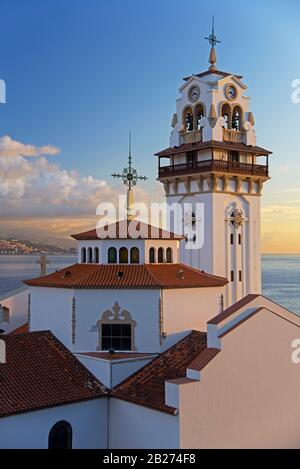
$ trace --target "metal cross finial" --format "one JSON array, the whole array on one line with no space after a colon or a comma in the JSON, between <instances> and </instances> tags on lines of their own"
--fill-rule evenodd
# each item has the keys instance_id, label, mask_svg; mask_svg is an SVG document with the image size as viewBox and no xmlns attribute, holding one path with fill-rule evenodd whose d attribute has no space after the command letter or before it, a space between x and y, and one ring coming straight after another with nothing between
<instances>
[{"instance_id":1,"label":"metal cross finial","mask_svg":"<svg viewBox=\"0 0 300 469\"><path fill-rule=\"evenodd\" d=\"M137 172L137 170L132 167L132 158L131 137L131 133L129 133L129 150L128 163L128 167L124 168L122 173L114 173L113 172L112 177L122 179L123 183L128 189L128 190L132 190L130 189L137 184L138 180L145 181L148 179L146 176L139 176Z\"/></svg>"},{"instance_id":2,"label":"metal cross finial","mask_svg":"<svg viewBox=\"0 0 300 469\"><path fill-rule=\"evenodd\" d=\"M204 38L207 40L208 40L211 46L211 49L209 59L210 65L211 63L210 69L211 71L215 71L216 70L216 66L215 65L217 61L216 53L215 48L216 45L221 42L217 38L214 31L214 17L213 15L212 22L212 32L209 37Z\"/></svg>"},{"instance_id":3,"label":"metal cross finial","mask_svg":"<svg viewBox=\"0 0 300 469\"><path fill-rule=\"evenodd\" d=\"M212 18L212 32L209 37L204 38L209 41L209 42L213 49L218 43L222 43L217 38L214 31L214 15Z\"/></svg>"}]
</instances>

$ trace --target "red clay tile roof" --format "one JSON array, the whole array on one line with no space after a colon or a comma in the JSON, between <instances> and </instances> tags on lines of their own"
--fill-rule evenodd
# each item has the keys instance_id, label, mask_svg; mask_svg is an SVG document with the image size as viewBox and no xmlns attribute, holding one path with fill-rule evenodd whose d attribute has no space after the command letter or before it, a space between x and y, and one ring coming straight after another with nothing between
<instances>
[{"instance_id":1,"label":"red clay tile roof","mask_svg":"<svg viewBox=\"0 0 300 469\"><path fill-rule=\"evenodd\" d=\"M87 264L76 264L63 270L41 277L25 281L26 285L49 287L79 289L166 289L189 288L219 287L228 284L227 279L211 275L197 270L182 264L109 264L105 265Z\"/></svg>"},{"instance_id":2,"label":"red clay tile roof","mask_svg":"<svg viewBox=\"0 0 300 469\"><path fill-rule=\"evenodd\" d=\"M1 335L6 344L6 363L0 365L0 417L32 411L89 400L96 399L106 395L106 389L74 356L49 330L13 335Z\"/></svg>"},{"instance_id":3,"label":"red clay tile roof","mask_svg":"<svg viewBox=\"0 0 300 469\"><path fill-rule=\"evenodd\" d=\"M241 308L242 308L255 299L259 296L261 295L258 294L248 294L248 295L244 297L240 300L210 320L208 323L209 324L217 325L218 324L229 317L236 312Z\"/></svg>"},{"instance_id":4,"label":"red clay tile roof","mask_svg":"<svg viewBox=\"0 0 300 469\"><path fill-rule=\"evenodd\" d=\"M192 331L193 332L165 352L161 354L150 363L128 378L114 389L111 396L156 410L168 413L173 414L176 409L165 405L165 381L185 377L188 366L206 347L207 340L206 333L202 332Z\"/></svg>"},{"instance_id":5,"label":"red clay tile roof","mask_svg":"<svg viewBox=\"0 0 300 469\"><path fill-rule=\"evenodd\" d=\"M177 147L170 147L155 154L155 156L168 156L183 153L190 151L205 149L212 149L214 148L219 149L236 150L244 152L251 153L258 155L266 156L272 154L272 152L257 146L249 146L243 143L236 143L217 141L212 140L205 142L199 142L188 144L183 144Z\"/></svg>"},{"instance_id":6,"label":"red clay tile roof","mask_svg":"<svg viewBox=\"0 0 300 469\"><path fill-rule=\"evenodd\" d=\"M17 334L29 332L29 325L30 324L26 323L21 326L10 332L11 335L15 335Z\"/></svg>"},{"instance_id":7,"label":"red clay tile roof","mask_svg":"<svg viewBox=\"0 0 300 469\"><path fill-rule=\"evenodd\" d=\"M98 236L97 230L95 229L82 233L71 235L71 237L77 240L87 240L110 239L164 239L179 240L184 238L184 236L175 234L157 227L144 223L138 220L122 220L120 221L109 225L103 228L103 236Z\"/></svg>"}]
</instances>

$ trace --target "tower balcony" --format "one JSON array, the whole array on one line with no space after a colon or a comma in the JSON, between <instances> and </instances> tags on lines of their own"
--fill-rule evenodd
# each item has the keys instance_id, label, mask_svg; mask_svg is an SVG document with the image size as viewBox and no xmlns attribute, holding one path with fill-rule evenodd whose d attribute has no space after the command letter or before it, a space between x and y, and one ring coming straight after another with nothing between
<instances>
[{"instance_id":1,"label":"tower balcony","mask_svg":"<svg viewBox=\"0 0 300 469\"><path fill-rule=\"evenodd\" d=\"M244 141L245 132L241 131L234 130L230 129L223 128L223 141L226 142L239 143L243 143Z\"/></svg>"},{"instance_id":2,"label":"tower balcony","mask_svg":"<svg viewBox=\"0 0 300 469\"><path fill-rule=\"evenodd\" d=\"M211 172L229 173L235 175L242 175L263 177L265 178L269 177L269 164L263 165L253 164L212 159L209 160L197 161L190 163L178 164L167 166L159 167L159 179L162 178L173 177L198 173L213 173Z\"/></svg>"},{"instance_id":3,"label":"tower balcony","mask_svg":"<svg viewBox=\"0 0 300 469\"><path fill-rule=\"evenodd\" d=\"M197 130L189 132L186 132L182 134L184 144L193 144L197 142L202 142L202 128Z\"/></svg>"}]
</instances>

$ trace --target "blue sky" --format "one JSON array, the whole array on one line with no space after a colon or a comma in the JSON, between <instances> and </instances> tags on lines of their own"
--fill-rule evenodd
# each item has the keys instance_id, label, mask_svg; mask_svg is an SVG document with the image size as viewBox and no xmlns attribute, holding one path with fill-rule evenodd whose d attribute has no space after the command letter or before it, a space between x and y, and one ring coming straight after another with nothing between
<instances>
[{"instance_id":1,"label":"blue sky","mask_svg":"<svg viewBox=\"0 0 300 469\"><path fill-rule=\"evenodd\" d=\"M222 43L218 47L218 65L221 70L242 74L252 100L252 109L255 117L258 144L274 151L272 159L272 180L265 191L264 206L273 208L289 200L296 204L296 194L286 191L299 188L300 165L299 160L300 106L291 102L291 82L300 76L299 46L300 42L300 5L298 1L256 0L249 2L191 0L187 2L175 0L0 0L0 77L7 83L7 104L0 106L0 135L7 135L19 141L36 145L53 144L61 149L60 155L48 157L65 170L78 170L81 176L92 176L99 179L110 179L111 172L122 169L127 158L128 130L132 130L135 166L150 177L147 187L151 188L156 177L156 161L152 153L168 146L170 123L182 77L205 70L210 46L203 38L210 33L211 17L215 13L216 32ZM266 220L275 221L266 210Z\"/></svg>"}]
</instances>

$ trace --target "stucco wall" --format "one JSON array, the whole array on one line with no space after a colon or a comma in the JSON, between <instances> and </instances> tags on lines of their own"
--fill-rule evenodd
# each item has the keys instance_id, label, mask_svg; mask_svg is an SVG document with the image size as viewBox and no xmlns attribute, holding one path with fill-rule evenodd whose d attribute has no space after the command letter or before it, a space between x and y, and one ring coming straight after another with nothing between
<instances>
[{"instance_id":1,"label":"stucco wall","mask_svg":"<svg viewBox=\"0 0 300 469\"><path fill-rule=\"evenodd\" d=\"M99 379L105 386L110 388L114 387L141 368L150 362L153 358L153 355L151 358L124 360L104 360L82 355L80 354L76 354L76 357L81 361L83 365L93 373L95 377Z\"/></svg>"},{"instance_id":2,"label":"stucco wall","mask_svg":"<svg viewBox=\"0 0 300 469\"><path fill-rule=\"evenodd\" d=\"M178 448L179 442L179 437L178 416L174 416L159 412L116 399L110 399L109 406L109 448L114 449L120 448L135 449L143 449Z\"/></svg>"},{"instance_id":3,"label":"stucco wall","mask_svg":"<svg viewBox=\"0 0 300 469\"><path fill-rule=\"evenodd\" d=\"M181 448L300 448L300 365L293 364L291 358L291 344L293 340L300 337L300 328L265 309L226 335L222 340L222 350L206 367L201 373L201 380L193 384L180 387L180 422Z\"/></svg>"},{"instance_id":4,"label":"stucco wall","mask_svg":"<svg viewBox=\"0 0 300 469\"><path fill-rule=\"evenodd\" d=\"M68 348L72 349L72 306L73 290L69 289L57 288L31 287L31 304L30 327L30 331L41 330L51 330L56 337L65 344Z\"/></svg>"},{"instance_id":5,"label":"stucco wall","mask_svg":"<svg viewBox=\"0 0 300 469\"><path fill-rule=\"evenodd\" d=\"M126 309L131 315L132 319L136 321L135 334L135 345L138 352L157 352L160 350L159 337L159 290L76 290L75 294L76 302L76 351L88 351L97 350L99 343L99 333L97 328L95 327L105 311L113 307L115 302L118 302L121 310Z\"/></svg>"},{"instance_id":6,"label":"stucco wall","mask_svg":"<svg viewBox=\"0 0 300 469\"><path fill-rule=\"evenodd\" d=\"M203 288L168 290L163 290L163 331L169 335L185 330L190 330L194 329L204 331L207 329L207 321L218 314L220 312L221 296L224 290L223 286L214 288Z\"/></svg>"},{"instance_id":7,"label":"stucco wall","mask_svg":"<svg viewBox=\"0 0 300 469\"><path fill-rule=\"evenodd\" d=\"M49 432L54 424L61 420L65 420L71 425L73 434L73 449L97 449L106 448L107 444L107 398L101 399L63 406L4 418L0 419L0 449L47 449Z\"/></svg>"},{"instance_id":8,"label":"stucco wall","mask_svg":"<svg viewBox=\"0 0 300 469\"><path fill-rule=\"evenodd\" d=\"M69 349L80 352L96 351L99 344L99 333L97 327L97 323L101 318L104 311L111 309L117 301L121 309L125 309L130 312L132 319L137 322L135 329L135 345L138 352L151 352L155 353L160 351L159 336L159 290L77 290L53 288L33 287L31 291L31 330L39 330L50 329ZM72 299L74 295L76 302L75 336L76 340L75 346L72 345Z\"/></svg>"}]
</instances>

